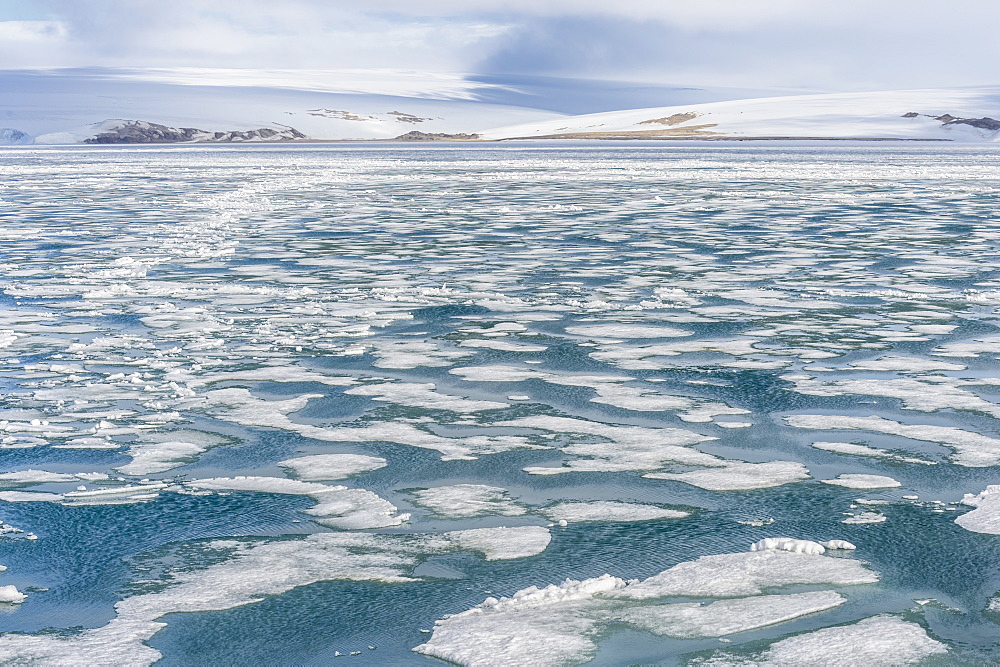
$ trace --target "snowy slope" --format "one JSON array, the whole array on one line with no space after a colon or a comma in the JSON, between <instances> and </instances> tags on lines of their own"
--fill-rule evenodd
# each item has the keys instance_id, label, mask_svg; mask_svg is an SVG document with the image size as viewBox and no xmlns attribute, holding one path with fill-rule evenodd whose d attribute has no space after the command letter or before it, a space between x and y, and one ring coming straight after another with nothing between
<instances>
[{"instance_id":1,"label":"snowy slope","mask_svg":"<svg viewBox=\"0 0 1000 667\"><path fill-rule=\"evenodd\" d=\"M309 85L293 77L282 83L278 76L237 79L229 85L218 85L222 78L207 76L180 78L145 71L127 76L121 73L66 71L8 71L0 71L0 143L25 143L14 131L3 136L2 128L25 133L35 143L78 143L106 128L108 119L138 120L179 128L195 128L209 132L293 127L311 138L323 140L392 138L410 131L455 133L472 132L483 127L549 120L564 115L550 111L480 102L475 94L477 83L462 86L454 81L400 81L400 76L376 78L364 85L346 78L341 85Z\"/></svg>"},{"instance_id":2,"label":"snowy slope","mask_svg":"<svg viewBox=\"0 0 1000 667\"><path fill-rule=\"evenodd\" d=\"M959 122L948 124L937 118L946 114L962 119L1000 118L1000 87L986 88L898 91L763 98L599 113L503 127L481 131L482 137L490 139L523 138L670 138L885 138L910 139L997 140L1000 132Z\"/></svg>"}]
</instances>

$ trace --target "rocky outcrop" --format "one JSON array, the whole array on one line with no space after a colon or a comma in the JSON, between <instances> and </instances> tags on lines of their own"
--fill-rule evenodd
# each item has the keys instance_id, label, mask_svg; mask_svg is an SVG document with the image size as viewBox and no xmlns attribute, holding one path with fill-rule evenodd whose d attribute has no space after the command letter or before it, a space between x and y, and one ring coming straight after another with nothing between
<instances>
[{"instance_id":1,"label":"rocky outcrop","mask_svg":"<svg viewBox=\"0 0 1000 667\"><path fill-rule=\"evenodd\" d=\"M1000 120L989 117L973 118L967 118L957 117L950 114L944 114L939 116L935 116L928 114L920 114L916 112L909 112L902 115L903 118L915 118L922 115L942 122L944 126L965 125L990 131L1000 131Z\"/></svg>"},{"instance_id":2,"label":"rocky outcrop","mask_svg":"<svg viewBox=\"0 0 1000 667\"><path fill-rule=\"evenodd\" d=\"M279 128L261 128L250 130L217 131L213 132L194 128L177 128L144 121L134 121L130 120L105 130L83 141L87 144L146 144L208 142L222 143L291 141L305 139L306 135L291 127Z\"/></svg>"},{"instance_id":3,"label":"rocky outcrop","mask_svg":"<svg viewBox=\"0 0 1000 667\"><path fill-rule=\"evenodd\" d=\"M30 137L26 132L11 128L0 128L0 145L15 145L29 143Z\"/></svg>"},{"instance_id":4,"label":"rocky outcrop","mask_svg":"<svg viewBox=\"0 0 1000 667\"><path fill-rule=\"evenodd\" d=\"M402 141L468 141L481 139L481 135L461 133L454 134L442 133L429 133L417 131L411 131L407 133L396 137L393 140Z\"/></svg>"}]
</instances>

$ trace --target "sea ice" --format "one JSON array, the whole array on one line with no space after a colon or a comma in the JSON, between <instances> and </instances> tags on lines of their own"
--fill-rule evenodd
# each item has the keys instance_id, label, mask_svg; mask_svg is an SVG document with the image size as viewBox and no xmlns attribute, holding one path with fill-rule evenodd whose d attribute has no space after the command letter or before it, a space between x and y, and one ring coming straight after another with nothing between
<instances>
[{"instance_id":1,"label":"sea ice","mask_svg":"<svg viewBox=\"0 0 1000 667\"><path fill-rule=\"evenodd\" d=\"M383 468L388 464L384 458L353 454L321 454L298 457L281 461L277 465L292 470L295 476L300 480L309 482L337 480Z\"/></svg>"},{"instance_id":2,"label":"sea ice","mask_svg":"<svg viewBox=\"0 0 1000 667\"><path fill-rule=\"evenodd\" d=\"M902 484L893 478L885 476L865 474L841 474L836 479L826 480L820 480L822 483L856 489L894 488L902 486Z\"/></svg>"},{"instance_id":3,"label":"sea ice","mask_svg":"<svg viewBox=\"0 0 1000 667\"><path fill-rule=\"evenodd\" d=\"M961 502L964 505L977 508L956 518L955 523L967 530L980 533L1000 535L1000 485L989 485L986 489L978 494L965 494Z\"/></svg>"},{"instance_id":4,"label":"sea ice","mask_svg":"<svg viewBox=\"0 0 1000 667\"><path fill-rule=\"evenodd\" d=\"M363 385L346 390L344 393L349 395L372 396L374 400L421 408L446 410L463 413L467 413L504 408L510 404L495 401L473 400L439 393L433 383L380 383Z\"/></svg>"},{"instance_id":5,"label":"sea ice","mask_svg":"<svg viewBox=\"0 0 1000 667\"><path fill-rule=\"evenodd\" d=\"M413 492L415 503L428 508L436 515L449 518L466 518L489 515L518 516L528 512L525 507L511 499L506 489L484 485L470 484L459 484L418 490Z\"/></svg>"},{"instance_id":6,"label":"sea ice","mask_svg":"<svg viewBox=\"0 0 1000 667\"><path fill-rule=\"evenodd\" d=\"M751 463L735 461L724 461L721 466L679 473L656 472L642 475L647 478L679 481L712 491L731 491L767 488L809 479L809 471L801 463L785 461L775 461L763 463Z\"/></svg>"},{"instance_id":7,"label":"sea ice","mask_svg":"<svg viewBox=\"0 0 1000 667\"><path fill-rule=\"evenodd\" d=\"M831 664L849 655L850 664L884 667L916 663L930 656L948 652L945 645L929 637L920 625L887 615L868 618L850 625L826 628L790 637L774 643L762 656L762 664L790 666Z\"/></svg>"},{"instance_id":8,"label":"sea ice","mask_svg":"<svg viewBox=\"0 0 1000 667\"><path fill-rule=\"evenodd\" d=\"M1000 464L1000 440L954 427L918 424L914 425L905 424L877 416L859 417L832 415L793 415L785 417L785 421L792 427L821 430L864 430L943 444L955 450L952 460L956 464L971 467L986 467Z\"/></svg>"},{"instance_id":9,"label":"sea ice","mask_svg":"<svg viewBox=\"0 0 1000 667\"><path fill-rule=\"evenodd\" d=\"M782 538L765 538L751 545L750 551L759 551L776 550L807 554L818 555L825 553L826 549L822 543L818 543L813 541L781 537Z\"/></svg>"},{"instance_id":10,"label":"sea ice","mask_svg":"<svg viewBox=\"0 0 1000 667\"><path fill-rule=\"evenodd\" d=\"M706 604L693 603L641 606L627 609L618 615L618 619L636 627L654 634L680 638L717 637L741 632L783 622L836 607L846 602L846 598L833 591L814 592L782 595L766 595L717 601Z\"/></svg>"},{"instance_id":11,"label":"sea ice","mask_svg":"<svg viewBox=\"0 0 1000 667\"><path fill-rule=\"evenodd\" d=\"M572 501L559 503L543 509L541 513L554 521L580 522L595 521L618 522L642 521L681 518L689 516L689 512L667 509L654 505L631 503L616 501Z\"/></svg>"},{"instance_id":12,"label":"sea ice","mask_svg":"<svg viewBox=\"0 0 1000 667\"><path fill-rule=\"evenodd\" d=\"M315 517L315 522L326 526L343 529L364 529L397 526L408 520L409 514L396 515L397 507L372 492L361 489L352 489L342 486L329 486L319 483L268 477L235 477L231 478L209 478L190 481L186 485L198 489L221 490L237 490L310 496L318 503L303 512Z\"/></svg>"}]
</instances>

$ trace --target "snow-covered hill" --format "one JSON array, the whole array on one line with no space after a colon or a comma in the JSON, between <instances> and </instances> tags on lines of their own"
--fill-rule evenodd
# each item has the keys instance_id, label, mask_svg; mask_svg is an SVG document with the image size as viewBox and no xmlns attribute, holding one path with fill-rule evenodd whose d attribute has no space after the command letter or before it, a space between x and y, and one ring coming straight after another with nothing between
<instances>
[{"instance_id":1,"label":"snow-covered hill","mask_svg":"<svg viewBox=\"0 0 1000 667\"><path fill-rule=\"evenodd\" d=\"M441 81L389 72L365 73L370 80L353 81L347 72L329 73L341 85L323 85L280 73L258 78L235 77L230 73L193 77L187 71L172 77L156 72L66 71L0 71L0 143L81 143L109 129L112 119L146 122L176 129L193 128L209 133L271 129L280 133L292 128L314 140L387 139L415 130L427 133L469 133L485 127L547 120L564 116L560 113L512 105L484 103L476 93L486 85L449 79ZM270 140L282 140L283 136L275 135Z\"/></svg>"},{"instance_id":2,"label":"snow-covered hill","mask_svg":"<svg viewBox=\"0 0 1000 667\"><path fill-rule=\"evenodd\" d=\"M995 140L1000 138L1000 87L984 88L900 91L763 98L599 113L502 127L479 131L483 139L536 138L606 139L614 138L629 139L696 138L711 139L739 138L906 139Z\"/></svg>"}]
</instances>

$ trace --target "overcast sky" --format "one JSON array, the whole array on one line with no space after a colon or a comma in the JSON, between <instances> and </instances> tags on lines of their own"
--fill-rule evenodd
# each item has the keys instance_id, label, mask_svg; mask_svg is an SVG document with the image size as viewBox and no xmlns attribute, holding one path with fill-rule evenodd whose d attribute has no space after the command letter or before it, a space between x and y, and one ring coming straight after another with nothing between
<instances>
[{"instance_id":1,"label":"overcast sky","mask_svg":"<svg viewBox=\"0 0 1000 667\"><path fill-rule=\"evenodd\" d=\"M997 27L1000 23L1000 2L989 0L621 0L131 0L0 0L0 69L48 67L182 67L344 69L384 68L491 75L535 75L629 80L693 86L723 86L834 91L1000 84Z\"/></svg>"}]
</instances>

